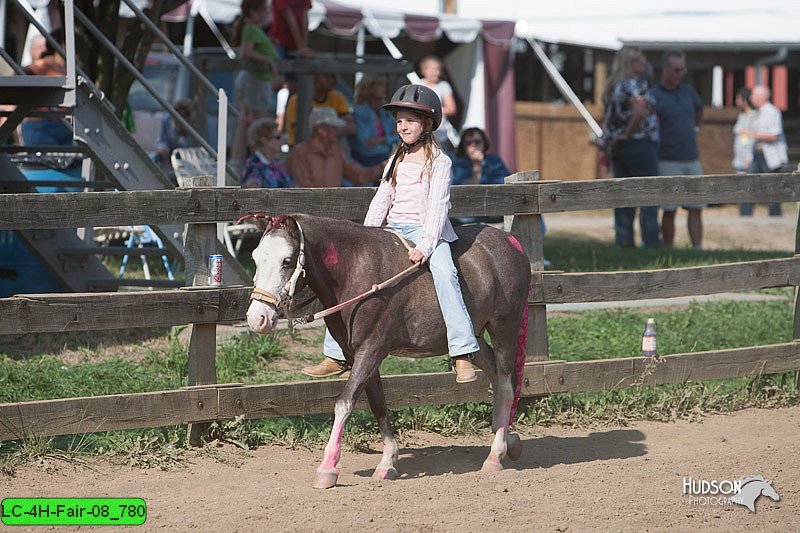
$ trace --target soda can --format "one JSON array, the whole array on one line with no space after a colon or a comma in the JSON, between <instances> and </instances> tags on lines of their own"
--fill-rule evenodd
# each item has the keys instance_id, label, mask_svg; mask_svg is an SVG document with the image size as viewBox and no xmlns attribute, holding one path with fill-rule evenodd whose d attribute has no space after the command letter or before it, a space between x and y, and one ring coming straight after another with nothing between
<instances>
[{"instance_id":1,"label":"soda can","mask_svg":"<svg viewBox=\"0 0 800 533\"><path fill-rule=\"evenodd\" d=\"M222 286L223 282L223 255L215 254L208 256L208 280L207 284L210 286Z\"/></svg>"}]
</instances>

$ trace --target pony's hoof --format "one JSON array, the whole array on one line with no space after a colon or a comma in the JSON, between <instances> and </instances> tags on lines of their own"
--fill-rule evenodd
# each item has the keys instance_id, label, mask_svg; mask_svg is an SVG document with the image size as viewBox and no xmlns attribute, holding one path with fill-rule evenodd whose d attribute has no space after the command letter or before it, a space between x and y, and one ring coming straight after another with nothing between
<instances>
[{"instance_id":1,"label":"pony's hoof","mask_svg":"<svg viewBox=\"0 0 800 533\"><path fill-rule=\"evenodd\" d=\"M338 479L338 474L333 472L317 472L313 486L313 488L318 489L324 489L331 488L335 486Z\"/></svg>"},{"instance_id":2,"label":"pony's hoof","mask_svg":"<svg viewBox=\"0 0 800 533\"><path fill-rule=\"evenodd\" d=\"M375 470L372 476L372 479L381 480L394 480L398 478L398 473L394 467L384 469L382 468Z\"/></svg>"},{"instance_id":3,"label":"pony's hoof","mask_svg":"<svg viewBox=\"0 0 800 533\"><path fill-rule=\"evenodd\" d=\"M514 461L518 460L521 456L522 452L522 444L521 440L517 434L511 433L508 438L507 443L507 455L510 459Z\"/></svg>"},{"instance_id":4,"label":"pony's hoof","mask_svg":"<svg viewBox=\"0 0 800 533\"><path fill-rule=\"evenodd\" d=\"M503 466L497 458L491 457L485 460L481 469L481 471L486 472L499 472L503 470Z\"/></svg>"}]
</instances>

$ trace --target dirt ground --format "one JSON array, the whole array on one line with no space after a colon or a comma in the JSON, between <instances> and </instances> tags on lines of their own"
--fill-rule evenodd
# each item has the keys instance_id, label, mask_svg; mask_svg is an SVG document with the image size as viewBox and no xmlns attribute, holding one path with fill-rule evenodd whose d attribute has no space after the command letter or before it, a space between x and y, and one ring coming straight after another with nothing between
<instances>
[{"instance_id":1,"label":"dirt ground","mask_svg":"<svg viewBox=\"0 0 800 533\"><path fill-rule=\"evenodd\" d=\"M697 422L656 423L642 422L626 427L601 427L589 429L537 428L534 434L523 435L524 451L519 462L507 462L505 471L491 475L477 471L489 449L490 435L449 438L433 434L405 434L398 464L399 480L378 482L369 478L380 457L377 437L371 453L344 450L339 486L328 490L311 489L312 475L322 456L321 449L262 448L248 452L222 448L190 453L187 465L164 471L134 469L93 461L90 468L59 465L56 473L47 473L33 464L19 470L15 478L0 478L0 491L4 496L101 497L143 497L148 503L148 519L140 530L261 531L351 531L362 527L369 531L656 531L733 530L790 531L800 511L800 445L798 441L800 407L770 410L748 410L729 415L714 415ZM692 505L683 491L683 480L733 480L756 474L772 481L781 501L759 497L753 514L743 506Z\"/></svg>"},{"instance_id":2,"label":"dirt ground","mask_svg":"<svg viewBox=\"0 0 800 533\"><path fill-rule=\"evenodd\" d=\"M148 504L148 521L138 530L263 531L349 531L363 527L369 531L583 531L588 530L637 531L752 530L781 532L793 529L800 511L800 407L771 410L748 410L729 415L714 415L697 422L638 422L626 427L601 426L592 428L541 427L522 435L524 450L519 462L505 462L506 470L495 475L478 472L490 446L491 436L449 437L427 433L407 433L401 437L400 478L392 482L371 480L370 475L380 459L380 443L376 434L371 451L344 450L338 487L323 491L311 489L314 471L322 457L322 449L264 447L246 452L226 446L187 452L185 464L165 470L131 468L93 459L85 466L50 461L21 467L14 478L0 475L0 497L144 497ZM794 209L781 218L766 217L761 206L752 219L740 219L734 207L706 209L706 248L793 250L796 219ZM696 505L683 492L683 480L733 480L758 474L771 481L782 498L777 503L763 496L756 501L756 514L739 505ZM611 211L581 215L553 214L545 218L552 236L580 235L613 240ZM677 246L686 246L685 212L678 212Z\"/></svg>"}]
</instances>

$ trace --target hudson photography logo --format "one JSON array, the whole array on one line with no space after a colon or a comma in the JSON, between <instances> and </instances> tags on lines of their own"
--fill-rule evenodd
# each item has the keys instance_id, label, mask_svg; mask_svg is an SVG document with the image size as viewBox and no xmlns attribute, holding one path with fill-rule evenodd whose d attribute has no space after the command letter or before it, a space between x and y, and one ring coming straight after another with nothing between
<instances>
[{"instance_id":1,"label":"hudson photography logo","mask_svg":"<svg viewBox=\"0 0 800 533\"><path fill-rule=\"evenodd\" d=\"M683 494L687 496L687 500L690 505L707 506L721 506L740 505L748 508L750 512L756 513L756 500L763 495L777 502L781 498L772 485L772 481L767 481L761 476L748 476L737 480L695 479L691 477L683 477Z\"/></svg>"}]
</instances>

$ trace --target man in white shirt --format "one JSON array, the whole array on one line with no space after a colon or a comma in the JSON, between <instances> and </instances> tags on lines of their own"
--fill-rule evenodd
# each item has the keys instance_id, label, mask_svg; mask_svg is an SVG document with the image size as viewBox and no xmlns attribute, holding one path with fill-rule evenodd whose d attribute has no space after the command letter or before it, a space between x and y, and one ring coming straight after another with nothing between
<instances>
[{"instance_id":1,"label":"man in white shirt","mask_svg":"<svg viewBox=\"0 0 800 533\"><path fill-rule=\"evenodd\" d=\"M769 101L771 96L770 90L764 86L757 86L752 90L751 101L756 111L751 123L751 129L744 132L755 140L752 173L765 173L778 172L788 161L786 138L783 131L781 111ZM769 216L782 216L780 203L770 203L769 208Z\"/></svg>"}]
</instances>

